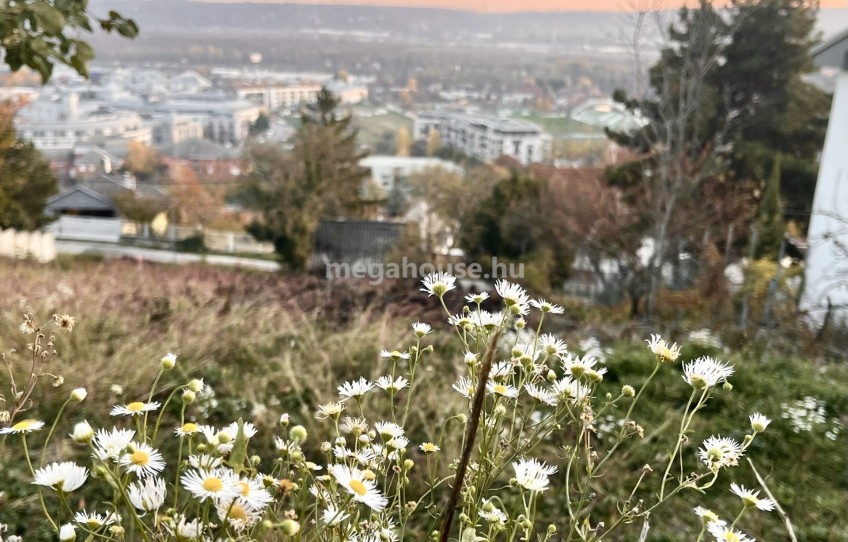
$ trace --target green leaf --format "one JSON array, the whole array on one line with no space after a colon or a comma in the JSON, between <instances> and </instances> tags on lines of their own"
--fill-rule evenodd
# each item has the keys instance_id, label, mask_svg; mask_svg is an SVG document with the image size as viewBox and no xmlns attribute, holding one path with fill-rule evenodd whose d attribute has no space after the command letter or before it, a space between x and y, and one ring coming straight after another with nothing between
<instances>
[{"instance_id":1,"label":"green leaf","mask_svg":"<svg viewBox=\"0 0 848 542\"><path fill-rule=\"evenodd\" d=\"M247 440L244 434L244 423L242 418L239 418L238 423L238 429L233 448L230 454L230 466L237 475L244 469L244 465L247 455Z\"/></svg>"},{"instance_id":2,"label":"green leaf","mask_svg":"<svg viewBox=\"0 0 848 542\"><path fill-rule=\"evenodd\" d=\"M91 60L95 57L95 53L92 47L87 43L81 40L75 40L75 47L76 51L75 56L79 57L86 62Z\"/></svg>"},{"instance_id":3,"label":"green leaf","mask_svg":"<svg viewBox=\"0 0 848 542\"><path fill-rule=\"evenodd\" d=\"M44 2L39 2L31 5L30 8L38 24L43 30L44 34L51 36L56 36L61 34L66 24L66 18L59 10Z\"/></svg>"},{"instance_id":4,"label":"green leaf","mask_svg":"<svg viewBox=\"0 0 848 542\"><path fill-rule=\"evenodd\" d=\"M126 20L117 25L117 30L120 35L131 39L136 37L138 35L139 31L137 24L132 20Z\"/></svg>"}]
</instances>

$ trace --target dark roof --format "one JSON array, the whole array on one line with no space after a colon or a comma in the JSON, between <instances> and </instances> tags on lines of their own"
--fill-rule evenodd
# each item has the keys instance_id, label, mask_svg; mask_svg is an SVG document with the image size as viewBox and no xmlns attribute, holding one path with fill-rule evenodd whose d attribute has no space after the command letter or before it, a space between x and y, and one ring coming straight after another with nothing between
<instances>
[{"instance_id":1,"label":"dark roof","mask_svg":"<svg viewBox=\"0 0 848 542\"><path fill-rule=\"evenodd\" d=\"M47 214L57 214L63 210L90 211L108 211L115 212L116 208L109 198L107 198L91 189L81 185L75 185L48 199L46 205Z\"/></svg>"},{"instance_id":2,"label":"dark roof","mask_svg":"<svg viewBox=\"0 0 848 542\"><path fill-rule=\"evenodd\" d=\"M230 149L221 145L205 139L188 139L163 149L160 154L163 156L191 160L201 160L205 161L218 160L236 160L240 158L240 152L234 149Z\"/></svg>"},{"instance_id":3,"label":"dark roof","mask_svg":"<svg viewBox=\"0 0 848 542\"><path fill-rule=\"evenodd\" d=\"M160 186L142 183L135 183L135 189L126 186L122 176L100 175L91 179L73 186L50 198L47 203L48 211L57 211L73 209L84 211L116 211L113 198L133 191L139 198L166 202L170 201L170 197Z\"/></svg>"},{"instance_id":4,"label":"dark roof","mask_svg":"<svg viewBox=\"0 0 848 542\"><path fill-rule=\"evenodd\" d=\"M354 263L358 261L384 261L399 241L406 225L399 223L368 221L340 220L336 221L321 221L314 235L314 251L311 259L315 265L319 266L328 261L334 263Z\"/></svg>"},{"instance_id":5,"label":"dark roof","mask_svg":"<svg viewBox=\"0 0 848 542\"><path fill-rule=\"evenodd\" d=\"M811 54L816 64L821 67L839 68L843 70L848 70L848 29L846 29L832 37L825 42L812 49Z\"/></svg>"},{"instance_id":6,"label":"dark roof","mask_svg":"<svg viewBox=\"0 0 848 542\"><path fill-rule=\"evenodd\" d=\"M75 149L74 154L74 163L78 165L83 164L102 165L103 159L108 159L114 168L119 167L124 161L120 158L109 152L99 147L85 147L87 148Z\"/></svg>"}]
</instances>

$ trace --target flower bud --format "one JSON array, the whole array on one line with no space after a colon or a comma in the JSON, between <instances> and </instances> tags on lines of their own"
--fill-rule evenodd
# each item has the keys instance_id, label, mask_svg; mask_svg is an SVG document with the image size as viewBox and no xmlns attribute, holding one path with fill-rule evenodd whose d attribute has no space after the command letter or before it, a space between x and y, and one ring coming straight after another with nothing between
<instances>
[{"instance_id":1,"label":"flower bud","mask_svg":"<svg viewBox=\"0 0 848 542\"><path fill-rule=\"evenodd\" d=\"M74 426L72 434L70 435L75 442L82 444L90 443L94 435L94 430L86 420L78 423Z\"/></svg>"},{"instance_id":2,"label":"flower bud","mask_svg":"<svg viewBox=\"0 0 848 542\"><path fill-rule=\"evenodd\" d=\"M169 370L174 368L176 363L177 355L169 353L162 357L160 361L161 365L164 370Z\"/></svg>"},{"instance_id":3,"label":"flower bud","mask_svg":"<svg viewBox=\"0 0 848 542\"><path fill-rule=\"evenodd\" d=\"M376 479L376 474L370 469L366 469L366 470L362 472L362 475L365 480L372 481Z\"/></svg>"},{"instance_id":4,"label":"flower bud","mask_svg":"<svg viewBox=\"0 0 848 542\"><path fill-rule=\"evenodd\" d=\"M290 417L288 413L281 414L281 415L278 423L282 426L280 427L285 427L289 425Z\"/></svg>"},{"instance_id":5,"label":"flower bud","mask_svg":"<svg viewBox=\"0 0 848 542\"><path fill-rule=\"evenodd\" d=\"M82 402L87 396L87 390L84 388L76 388L71 392L70 399L77 402Z\"/></svg>"},{"instance_id":6,"label":"flower bud","mask_svg":"<svg viewBox=\"0 0 848 542\"><path fill-rule=\"evenodd\" d=\"M193 379L187 385L188 389L193 392L198 393L202 392L205 388L205 383L204 385L203 379Z\"/></svg>"},{"instance_id":7,"label":"flower bud","mask_svg":"<svg viewBox=\"0 0 848 542\"><path fill-rule=\"evenodd\" d=\"M289 432L290 438L296 442L300 442L305 441L308 435L306 428L301 425L298 425L291 428Z\"/></svg>"},{"instance_id":8,"label":"flower bud","mask_svg":"<svg viewBox=\"0 0 848 542\"><path fill-rule=\"evenodd\" d=\"M547 373L546 377L548 381L553 382L557 380L557 375L555 371L551 370L550 369Z\"/></svg>"},{"instance_id":9,"label":"flower bud","mask_svg":"<svg viewBox=\"0 0 848 542\"><path fill-rule=\"evenodd\" d=\"M729 382L725 381L723 385L723 390L728 392L732 390L733 389L733 385Z\"/></svg>"},{"instance_id":10,"label":"flower bud","mask_svg":"<svg viewBox=\"0 0 848 542\"><path fill-rule=\"evenodd\" d=\"M467 422L467 415L463 414L458 414L456 417L460 424L466 424Z\"/></svg>"},{"instance_id":11,"label":"flower bud","mask_svg":"<svg viewBox=\"0 0 848 542\"><path fill-rule=\"evenodd\" d=\"M297 521L290 519L286 519L280 524L280 528L283 533L288 536L293 536L300 531L300 525Z\"/></svg>"},{"instance_id":12,"label":"flower bud","mask_svg":"<svg viewBox=\"0 0 848 542\"><path fill-rule=\"evenodd\" d=\"M185 404L189 404L193 403L196 399L196 393L189 389L185 389L182 395L182 399Z\"/></svg>"},{"instance_id":13,"label":"flower bud","mask_svg":"<svg viewBox=\"0 0 848 542\"><path fill-rule=\"evenodd\" d=\"M403 465L404 470L408 470L412 468L414 466L414 462L410 459L405 459Z\"/></svg>"},{"instance_id":14,"label":"flower bud","mask_svg":"<svg viewBox=\"0 0 848 542\"><path fill-rule=\"evenodd\" d=\"M622 395L629 398L633 398L635 395L635 390L632 386L628 385L624 385L621 391Z\"/></svg>"}]
</instances>

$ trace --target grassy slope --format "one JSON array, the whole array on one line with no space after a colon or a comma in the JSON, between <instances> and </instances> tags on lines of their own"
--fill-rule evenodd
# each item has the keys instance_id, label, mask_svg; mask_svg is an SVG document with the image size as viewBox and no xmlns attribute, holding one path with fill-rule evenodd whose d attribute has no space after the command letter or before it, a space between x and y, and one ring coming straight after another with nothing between
<instances>
[{"instance_id":1,"label":"grassy slope","mask_svg":"<svg viewBox=\"0 0 848 542\"><path fill-rule=\"evenodd\" d=\"M73 335L58 337L59 359L50 369L66 377L60 395L48 388L34 415L48 420L69 389L83 384L91 395L67 420L69 424L84 418L106 424L105 405L135 400L153 378L159 357L168 350L181 354L174 378L204 377L216 392L216 400L197 405L207 422L222 423L243 416L268 429L282 412L288 412L314 435L322 430L311 414L314 405L333 399L337 383L357 375L373 378L383 373L378 357L379 349L404 347L409 339L408 322L425 319L441 330L433 339L439 352L425 368L428 386L445 392L424 394L408 430L414 443L434 437L432 428L461 406L450 386L461 366L459 350L444 328L437 308L415 295L391 304L393 315L383 312L386 293L344 288L328 290L316 280L237 272L201 267L138 266L130 262L78 262L65 270L4 261L0 263L0 280L7 295L0 297L0 337L4 351L13 346L22 351L24 339L17 331L22 312L32 312L42 320L55 312L69 312L80 321ZM698 424L685 456L691 463L696 443L718 431L742 439L750 411L761 411L776 420L749 454L795 523L802 541L845 541L848 500L847 434L843 430L834 442L824 436L825 427L816 426L811 432L794 433L787 421L780 418L782 403L813 395L825 401L828 419L841 416L844 424L848 410L848 370L844 367L817 364L811 361L759 356L745 352L714 353L737 364L733 392L720 392L704 411L705 421ZM641 466L648 463L661 472L662 455L651 455L669 447L667 442L633 445L596 488L599 514L610 522L614 517L614 496L628 493ZM688 394L678 366L666 366L635 417L648 435L664 423L676 424ZM651 361L642 344L617 344L608 359L607 385L613 394L625 383L637 385L650 369ZM692 499L655 516L649 541L690 541L696 521L689 507L700 501ZM0 488L7 492L7 502L0 504L0 521L19 521L37 503L18 499L27 489L21 469L0 468ZM738 501L726 492L731 479L756 487L747 465L724 475L709 492L710 502L725 518L736 510ZM775 515L758 514L744 520L742 527L768 541L788 539ZM561 519L562 495L551 491L546 499L550 520ZM638 526L614 540L636 540ZM124 394L118 397L108 390L112 383L124 386ZM7 389L6 375L0 375L1 390ZM574 345L583 336L563 337ZM447 442L444 450L449 453L458 443ZM704 353L690 348L687 358Z\"/></svg>"}]
</instances>

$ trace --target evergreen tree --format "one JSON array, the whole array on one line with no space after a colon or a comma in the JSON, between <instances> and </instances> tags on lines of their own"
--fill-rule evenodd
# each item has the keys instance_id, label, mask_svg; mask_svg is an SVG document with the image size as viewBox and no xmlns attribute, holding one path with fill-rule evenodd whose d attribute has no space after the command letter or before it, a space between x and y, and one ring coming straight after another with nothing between
<instances>
[{"instance_id":1,"label":"evergreen tree","mask_svg":"<svg viewBox=\"0 0 848 542\"><path fill-rule=\"evenodd\" d=\"M757 220L757 226L759 233L759 240L757 246L757 257L776 256L785 237L786 227L780 193L781 189L781 158L779 154L775 158L770 175L760 202Z\"/></svg>"},{"instance_id":2,"label":"evergreen tree","mask_svg":"<svg viewBox=\"0 0 848 542\"><path fill-rule=\"evenodd\" d=\"M13 123L14 108L8 105L0 105L0 229L37 230L51 221L44 213L47 199L58 191L57 183L48 163L32 143L18 138Z\"/></svg>"},{"instance_id":3,"label":"evergreen tree","mask_svg":"<svg viewBox=\"0 0 848 542\"><path fill-rule=\"evenodd\" d=\"M247 228L256 239L272 242L279 257L293 268L302 269L306 266L314 232L322 219L362 217L361 194L368 171L358 164L365 154L357 144L357 132L350 127L351 119L350 115L338 116L337 111L338 100L326 89L321 90L317 102L304 110L302 126L295 138L293 151L285 151L271 145L261 145L250 148L246 157L250 167L242 178L242 186L237 197L248 207L259 211L259 216Z\"/></svg>"}]
</instances>

